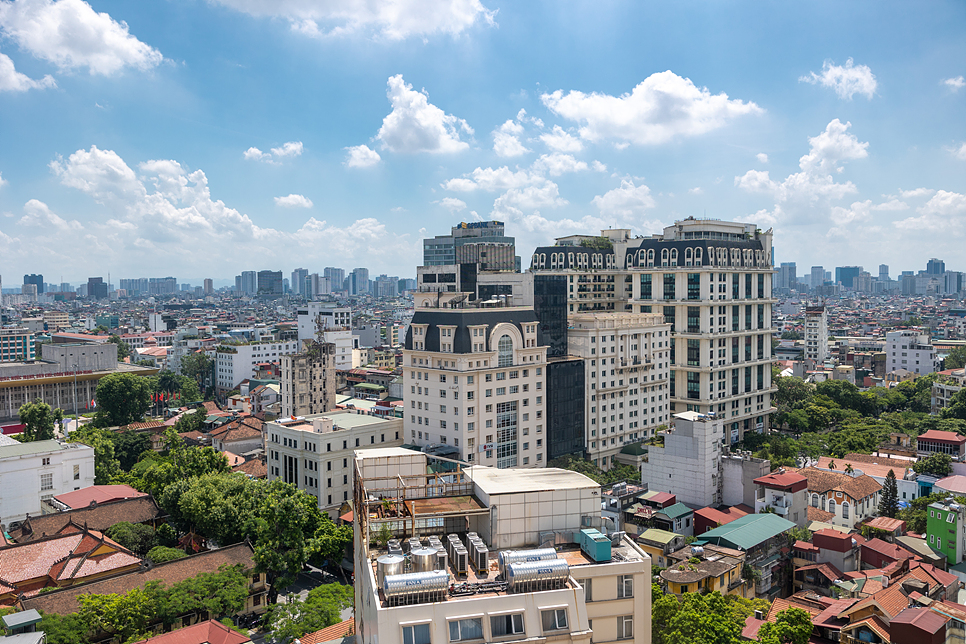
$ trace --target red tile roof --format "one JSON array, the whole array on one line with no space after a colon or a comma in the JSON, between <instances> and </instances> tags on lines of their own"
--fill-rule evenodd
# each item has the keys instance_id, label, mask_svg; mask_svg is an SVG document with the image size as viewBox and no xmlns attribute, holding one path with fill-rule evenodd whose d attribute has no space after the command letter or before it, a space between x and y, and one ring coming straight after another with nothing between
<instances>
[{"instance_id":1,"label":"red tile roof","mask_svg":"<svg viewBox=\"0 0 966 644\"><path fill-rule=\"evenodd\" d=\"M146 496L148 495L127 485L96 485L62 494L53 497L58 501L73 509L86 507L95 501L99 504L108 503L131 498Z\"/></svg>"},{"instance_id":2,"label":"red tile roof","mask_svg":"<svg viewBox=\"0 0 966 644\"><path fill-rule=\"evenodd\" d=\"M901 520L887 517L878 517L866 523L869 527L890 532L901 532L905 526L905 522Z\"/></svg>"},{"instance_id":3,"label":"red tile roof","mask_svg":"<svg viewBox=\"0 0 966 644\"><path fill-rule=\"evenodd\" d=\"M354 617L350 619L318 631L304 635L303 637L299 638L302 644L320 644L342 638L354 631Z\"/></svg>"},{"instance_id":4,"label":"red tile roof","mask_svg":"<svg viewBox=\"0 0 966 644\"><path fill-rule=\"evenodd\" d=\"M754 483L770 488L777 488L788 491L796 492L807 488L808 484L808 479L803 475L793 472L776 472L754 479Z\"/></svg>"},{"instance_id":5,"label":"red tile roof","mask_svg":"<svg viewBox=\"0 0 966 644\"><path fill-rule=\"evenodd\" d=\"M231 629L215 620L210 620L179 629L144 640L140 640L134 644L246 644L252 641L249 637Z\"/></svg>"},{"instance_id":6,"label":"red tile roof","mask_svg":"<svg viewBox=\"0 0 966 644\"><path fill-rule=\"evenodd\" d=\"M145 495L106 504L101 504L68 511L32 517L28 516L18 529L11 532L11 536L18 544L51 535L81 532L85 525L90 529L102 532L119 522L145 523L155 520L163 514L151 496Z\"/></svg>"},{"instance_id":7,"label":"red tile roof","mask_svg":"<svg viewBox=\"0 0 966 644\"><path fill-rule=\"evenodd\" d=\"M923 631L934 634L945 627L946 622L951 618L939 614L931 610L924 608L907 608L901 612L892 619L891 624L901 623L913 625Z\"/></svg>"},{"instance_id":8,"label":"red tile roof","mask_svg":"<svg viewBox=\"0 0 966 644\"><path fill-rule=\"evenodd\" d=\"M917 441L921 441L925 440L931 442L935 442L954 445L961 445L966 442L966 436L961 436L955 432L930 429L917 437Z\"/></svg>"}]
</instances>

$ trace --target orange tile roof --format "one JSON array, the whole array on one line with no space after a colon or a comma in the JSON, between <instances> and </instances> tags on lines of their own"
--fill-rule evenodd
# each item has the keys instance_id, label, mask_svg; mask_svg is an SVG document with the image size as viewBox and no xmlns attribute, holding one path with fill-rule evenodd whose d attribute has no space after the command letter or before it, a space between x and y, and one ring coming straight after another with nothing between
<instances>
[{"instance_id":1,"label":"orange tile roof","mask_svg":"<svg viewBox=\"0 0 966 644\"><path fill-rule=\"evenodd\" d=\"M249 637L231 629L214 619L203 622L166 633L144 640L140 640L134 644L246 644L252 641Z\"/></svg>"},{"instance_id":2,"label":"orange tile roof","mask_svg":"<svg viewBox=\"0 0 966 644\"><path fill-rule=\"evenodd\" d=\"M302 644L320 644L342 638L354 631L354 617L350 619L318 631L304 635L303 637L299 638Z\"/></svg>"},{"instance_id":3,"label":"orange tile roof","mask_svg":"<svg viewBox=\"0 0 966 644\"><path fill-rule=\"evenodd\" d=\"M871 477L866 475L854 477L843 473L822 470L812 467L808 467L797 470L787 470L798 472L808 479L808 492L822 494L833 490L843 492L854 500L861 500L881 490L882 486Z\"/></svg>"}]
</instances>

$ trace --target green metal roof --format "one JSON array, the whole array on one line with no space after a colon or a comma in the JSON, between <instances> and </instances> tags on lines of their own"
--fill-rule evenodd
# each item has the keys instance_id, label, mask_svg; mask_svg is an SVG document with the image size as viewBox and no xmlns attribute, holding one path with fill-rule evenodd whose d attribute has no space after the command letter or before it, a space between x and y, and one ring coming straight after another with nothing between
<instances>
[{"instance_id":1,"label":"green metal roof","mask_svg":"<svg viewBox=\"0 0 966 644\"><path fill-rule=\"evenodd\" d=\"M702 533L701 539L712 544L747 550L794 527L794 523L782 518L776 514L767 513L763 514L749 514L712 530Z\"/></svg>"},{"instance_id":2,"label":"green metal roof","mask_svg":"<svg viewBox=\"0 0 966 644\"><path fill-rule=\"evenodd\" d=\"M662 513L672 519L676 519L692 513L694 511L684 504L679 502L660 510L657 510L658 513Z\"/></svg>"},{"instance_id":3,"label":"green metal roof","mask_svg":"<svg viewBox=\"0 0 966 644\"><path fill-rule=\"evenodd\" d=\"M74 444L62 444L55 440L44 440L31 442L0 446L0 458L19 456L25 456L60 451L74 448Z\"/></svg>"},{"instance_id":4,"label":"green metal roof","mask_svg":"<svg viewBox=\"0 0 966 644\"><path fill-rule=\"evenodd\" d=\"M644 447L643 442L638 442L626 445L622 448L620 453L629 455L638 456L648 454L648 449Z\"/></svg>"},{"instance_id":5,"label":"green metal roof","mask_svg":"<svg viewBox=\"0 0 966 644\"><path fill-rule=\"evenodd\" d=\"M359 383L354 385L355 388L359 389L379 391L383 390L386 388L383 386L371 383Z\"/></svg>"},{"instance_id":6,"label":"green metal roof","mask_svg":"<svg viewBox=\"0 0 966 644\"><path fill-rule=\"evenodd\" d=\"M649 529L646 530L638 536L639 539L657 543L666 544L677 538L683 536L672 532L658 529Z\"/></svg>"}]
</instances>

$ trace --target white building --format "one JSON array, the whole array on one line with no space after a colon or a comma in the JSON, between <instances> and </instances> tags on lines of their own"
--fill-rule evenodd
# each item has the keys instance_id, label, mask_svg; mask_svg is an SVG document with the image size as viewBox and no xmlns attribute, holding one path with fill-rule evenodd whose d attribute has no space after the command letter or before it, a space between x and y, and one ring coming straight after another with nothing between
<instances>
[{"instance_id":1,"label":"white building","mask_svg":"<svg viewBox=\"0 0 966 644\"><path fill-rule=\"evenodd\" d=\"M215 357L216 361L215 372L217 388L221 391L230 391L238 387L243 380L253 378L255 373L255 367L260 363L269 363L280 364L281 356L297 352L300 344L294 340L288 341L267 341L245 342L218 345Z\"/></svg>"},{"instance_id":2,"label":"white building","mask_svg":"<svg viewBox=\"0 0 966 644\"><path fill-rule=\"evenodd\" d=\"M547 346L537 346L538 320L532 309L523 307L467 308L418 308L406 337L403 354L405 441L418 445L445 444L459 449L461 460L499 467L543 467L546 461L545 376Z\"/></svg>"},{"instance_id":3,"label":"white building","mask_svg":"<svg viewBox=\"0 0 966 644\"><path fill-rule=\"evenodd\" d=\"M817 364L823 364L829 358L827 312L825 306L810 306L805 308L804 328L805 332L804 339L804 359L813 361Z\"/></svg>"},{"instance_id":4,"label":"white building","mask_svg":"<svg viewBox=\"0 0 966 644\"><path fill-rule=\"evenodd\" d=\"M587 527L600 524L600 487L579 473L550 468L498 470L486 467L458 469L446 478L427 475L427 455L400 449L379 449L356 453L355 520L354 524L356 636L360 644L442 644L472 640L487 641L580 643L625 641L629 644L648 644L651 640L651 558L623 533L602 534ZM462 544L469 544L479 564L462 570L455 557L422 556L430 571L412 574L402 566L403 557L376 562L388 552L372 544L384 525L400 539L416 534L426 546L434 538L446 545L450 534ZM504 573L498 564L498 551L512 551L521 558ZM385 588L414 588L426 583L437 585L434 592L385 593ZM524 569L532 574L530 582L520 581ZM404 523L395 518L401 508L406 508ZM526 558L553 557L535 563Z\"/></svg>"},{"instance_id":5,"label":"white building","mask_svg":"<svg viewBox=\"0 0 966 644\"><path fill-rule=\"evenodd\" d=\"M641 466L642 482L647 484L650 490L675 494L678 501L693 507L706 507L721 503L721 446L724 438L724 422L715 416L690 411L674 414L674 427L658 433L651 443L646 444L648 451L647 459ZM738 440L736 431L732 440Z\"/></svg>"},{"instance_id":6,"label":"white building","mask_svg":"<svg viewBox=\"0 0 966 644\"><path fill-rule=\"evenodd\" d=\"M266 423L264 430L269 481L279 478L318 498L320 509L329 513L331 519L338 519L338 509L352 496L354 451L379 447L397 447L403 444L402 420L397 418L385 418L360 412L346 410Z\"/></svg>"},{"instance_id":7,"label":"white building","mask_svg":"<svg viewBox=\"0 0 966 644\"><path fill-rule=\"evenodd\" d=\"M322 328L321 342L335 344L335 369L346 370L362 365L359 353L354 351L358 346L351 329L351 309L347 307L336 307L330 304L318 302L309 302L306 306L297 310L299 344L305 340L319 341L318 332Z\"/></svg>"},{"instance_id":8,"label":"white building","mask_svg":"<svg viewBox=\"0 0 966 644\"><path fill-rule=\"evenodd\" d=\"M55 440L46 440L26 443L0 444L0 521L9 531L11 523L21 521L28 515L37 516L42 513L43 502L60 494L88 487L94 485L94 448L78 443L66 443Z\"/></svg>"},{"instance_id":9,"label":"white building","mask_svg":"<svg viewBox=\"0 0 966 644\"><path fill-rule=\"evenodd\" d=\"M772 298L771 230L763 232L750 224L688 218L664 229L663 234L633 238L629 229L604 229L599 236L574 235L556 240L556 245L536 248L530 266L537 280L542 274L566 277L567 315L585 312L659 312L671 326L670 372L669 376L670 412L715 413L727 421L729 431L737 430L740 435L766 427L772 409L771 396L774 390L771 379Z\"/></svg>"},{"instance_id":10,"label":"white building","mask_svg":"<svg viewBox=\"0 0 966 644\"><path fill-rule=\"evenodd\" d=\"M900 369L905 369L917 375L926 375L935 371L936 352L932 345L931 347L929 334L915 329L891 331L886 334L887 374Z\"/></svg>"},{"instance_id":11,"label":"white building","mask_svg":"<svg viewBox=\"0 0 966 644\"><path fill-rule=\"evenodd\" d=\"M585 380L585 452L593 462L606 470L613 464L614 458L625 445L654 435L658 425L668 422L670 401L668 388L670 328L660 313L580 313L569 316L568 353L583 359Z\"/></svg>"}]
</instances>

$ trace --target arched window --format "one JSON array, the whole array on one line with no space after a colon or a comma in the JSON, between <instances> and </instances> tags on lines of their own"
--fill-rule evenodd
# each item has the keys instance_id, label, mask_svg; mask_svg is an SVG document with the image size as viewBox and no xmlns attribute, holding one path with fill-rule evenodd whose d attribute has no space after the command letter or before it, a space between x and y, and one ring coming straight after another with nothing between
<instances>
[{"instance_id":1,"label":"arched window","mask_svg":"<svg viewBox=\"0 0 966 644\"><path fill-rule=\"evenodd\" d=\"M653 249L649 249L647 252L647 266L654 266L654 257L655 257Z\"/></svg>"},{"instance_id":2,"label":"arched window","mask_svg":"<svg viewBox=\"0 0 966 644\"><path fill-rule=\"evenodd\" d=\"M513 346L512 339L507 335L503 335L498 342L498 367L505 367L512 366L513 362Z\"/></svg>"},{"instance_id":3,"label":"arched window","mask_svg":"<svg viewBox=\"0 0 966 644\"><path fill-rule=\"evenodd\" d=\"M836 503L834 499L830 499L828 503L828 507L827 511L833 514L837 513L836 512Z\"/></svg>"},{"instance_id":4,"label":"arched window","mask_svg":"<svg viewBox=\"0 0 966 644\"><path fill-rule=\"evenodd\" d=\"M820 507L819 504L819 497L817 493L813 493L811 496L811 505L816 508Z\"/></svg>"},{"instance_id":5,"label":"arched window","mask_svg":"<svg viewBox=\"0 0 966 644\"><path fill-rule=\"evenodd\" d=\"M846 501L845 500L842 504L842 513L843 519L849 519L849 514L850 506L848 502Z\"/></svg>"},{"instance_id":6,"label":"arched window","mask_svg":"<svg viewBox=\"0 0 966 644\"><path fill-rule=\"evenodd\" d=\"M694 249L694 265L703 265L703 249L699 247Z\"/></svg>"},{"instance_id":7,"label":"arched window","mask_svg":"<svg viewBox=\"0 0 966 644\"><path fill-rule=\"evenodd\" d=\"M677 266L678 258L678 253L677 249L671 249L671 253L670 257L671 261L671 266Z\"/></svg>"},{"instance_id":8,"label":"arched window","mask_svg":"<svg viewBox=\"0 0 966 644\"><path fill-rule=\"evenodd\" d=\"M665 248L666 249L662 249L661 258L662 266L667 266L668 264L669 251Z\"/></svg>"}]
</instances>

